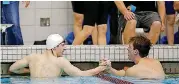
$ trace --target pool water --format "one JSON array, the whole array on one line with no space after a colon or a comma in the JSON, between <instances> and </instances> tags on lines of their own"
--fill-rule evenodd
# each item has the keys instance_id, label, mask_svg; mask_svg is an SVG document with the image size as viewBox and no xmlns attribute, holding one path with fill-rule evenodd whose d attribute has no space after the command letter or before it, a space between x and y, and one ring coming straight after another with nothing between
<instances>
[{"instance_id":1,"label":"pool water","mask_svg":"<svg viewBox=\"0 0 179 84\"><path fill-rule=\"evenodd\" d=\"M11 76L7 77L1 77L1 83L4 84L115 84L109 81L107 81L97 77L74 77L68 76L56 78L31 78L28 76ZM179 75L171 76L172 75L168 76L167 76L165 80L141 80L137 78L127 77L122 77L106 74L108 75L104 75L106 76L114 78L116 78L131 82L135 84L153 84L151 83L156 84L179 84Z\"/></svg>"},{"instance_id":2,"label":"pool water","mask_svg":"<svg viewBox=\"0 0 179 84\"><path fill-rule=\"evenodd\" d=\"M3 80L7 80L3 82L0 83L5 84L113 84L107 81L103 81L102 79L95 77L68 77L70 76L66 77L55 78L45 79L47 78L39 79L34 79L27 77L21 77L17 76L19 77L15 76L17 77L6 78L8 79L1 79Z\"/></svg>"}]
</instances>

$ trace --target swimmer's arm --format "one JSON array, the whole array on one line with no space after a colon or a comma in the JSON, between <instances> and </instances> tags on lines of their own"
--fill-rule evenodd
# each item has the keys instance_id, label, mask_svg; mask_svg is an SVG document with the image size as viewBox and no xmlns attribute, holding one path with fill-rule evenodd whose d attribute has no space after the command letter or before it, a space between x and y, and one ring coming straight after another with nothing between
<instances>
[{"instance_id":1,"label":"swimmer's arm","mask_svg":"<svg viewBox=\"0 0 179 84\"><path fill-rule=\"evenodd\" d=\"M109 71L107 72L118 76L135 76L135 72L136 73L133 67L129 68L125 70L117 70L111 67Z\"/></svg>"},{"instance_id":2,"label":"swimmer's arm","mask_svg":"<svg viewBox=\"0 0 179 84\"><path fill-rule=\"evenodd\" d=\"M106 66L100 66L96 68L84 71L82 71L78 68L72 65L68 60L64 59L63 64L63 69L68 75L73 76L92 76L97 74L106 69Z\"/></svg>"},{"instance_id":3,"label":"swimmer's arm","mask_svg":"<svg viewBox=\"0 0 179 84\"><path fill-rule=\"evenodd\" d=\"M136 76L136 71L137 71L134 66L132 67L127 69L125 75L126 76L136 77L137 75Z\"/></svg>"},{"instance_id":4,"label":"swimmer's arm","mask_svg":"<svg viewBox=\"0 0 179 84\"><path fill-rule=\"evenodd\" d=\"M30 70L24 67L27 67L29 63L28 59L29 61L29 56L27 56L22 59L17 61L13 64L10 66L9 71L15 73L19 74L24 73L30 73Z\"/></svg>"},{"instance_id":5,"label":"swimmer's arm","mask_svg":"<svg viewBox=\"0 0 179 84\"><path fill-rule=\"evenodd\" d=\"M121 76L125 76L125 70L117 70L111 67L108 71L108 73L110 73L114 75Z\"/></svg>"}]
</instances>

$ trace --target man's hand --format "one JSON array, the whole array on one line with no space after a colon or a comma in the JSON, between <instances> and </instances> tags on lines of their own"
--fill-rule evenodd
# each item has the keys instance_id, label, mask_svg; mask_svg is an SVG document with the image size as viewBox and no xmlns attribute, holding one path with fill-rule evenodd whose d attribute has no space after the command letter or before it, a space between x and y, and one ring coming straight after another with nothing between
<instances>
[{"instance_id":1,"label":"man's hand","mask_svg":"<svg viewBox=\"0 0 179 84\"><path fill-rule=\"evenodd\" d=\"M134 19L135 15L134 13L130 11L126 11L123 15L124 15L125 20L129 21L130 20Z\"/></svg>"},{"instance_id":2,"label":"man's hand","mask_svg":"<svg viewBox=\"0 0 179 84\"><path fill-rule=\"evenodd\" d=\"M107 72L110 70L111 66L111 61L106 58L101 58L99 64L99 66L103 66L103 69Z\"/></svg>"},{"instance_id":3,"label":"man's hand","mask_svg":"<svg viewBox=\"0 0 179 84\"><path fill-rule=\"evenodd\" d=\"M115 1L115 3L118 9L124 16L125 20L128 20L126 21L134 19L135 14L133 13L128 9L126 7L123 1ZM129 8L129 7L128 6L128 8Z\"/></svg>"},{"instance_id":4,"label":"man's hand","mask_svg":"<svg viewBox=\"0 0 179 84\"><path fill-rule=\"evenodd\" d=\"M110 69L111 65L111 61L109 60L107 60L107 65Z\"/></svg>"},{"instance_id":5,"label":"man's hand","mask_svg":"<svg viewBox=\"0 0 179 84\"><path fill-rule=\"evenodd\" d=\"M107 59L103 58L101 58L99 62L99 66L107 66Z\"/></svg>"},{"instance_id":6,"label":"man's hand","mask_svg":"<svg viewBox=\"0 0 179 84\"><path fill-rule=\"evenodd\" d=\"M130 67L125 66L123 70L125 71Z\"/></svg>"},{"instance_id":7,"label":"man's hand","mask_svg":"<svg viewBox=\"0 0 179 84\"><path fill-rule=\"evenodd\" d=\"M23 5L25 2L25 8L27 8L29 6L30 2L31 1L23 1Z\"/></svg>"},{"instance_id":8,"label":"man's hand","mask_svg":"<svg viewBox=\"0 0 179 84\"><path fill-rule=\"evenodd\" d=\"M163 22L161 25L161 32L164 32L165 28L165 24Z\"/></svg>"},{"instance_id":9,"label":"man's hand","mask_svg":"<svg viewBox=\"0 0 179 84\"><path fill-rule=\"evenodd\" d=\"M24 68L23 71L25 73L30 73L30 69Z\"/></svg>"}]
</instances>

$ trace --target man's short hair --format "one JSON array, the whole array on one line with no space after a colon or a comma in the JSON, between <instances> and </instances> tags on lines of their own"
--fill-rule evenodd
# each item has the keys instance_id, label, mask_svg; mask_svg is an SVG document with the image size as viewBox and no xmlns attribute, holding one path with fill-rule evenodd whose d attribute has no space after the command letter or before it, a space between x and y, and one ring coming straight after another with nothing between
<instances>
[{"instance_id":1,"label":"man's short hair","mask_svg":"<svg viewBox=\"0 0 179 84\"><path fill-rule=\"evenodd\" d=\"M133 48L138 50L139 52L139 54L142 58L148 56L149 51L151 46L151 43L149 39L144 36L140 35L133 37L129 40L130 41L128 42L133 44Z\"/></svg>"}]
</instances>

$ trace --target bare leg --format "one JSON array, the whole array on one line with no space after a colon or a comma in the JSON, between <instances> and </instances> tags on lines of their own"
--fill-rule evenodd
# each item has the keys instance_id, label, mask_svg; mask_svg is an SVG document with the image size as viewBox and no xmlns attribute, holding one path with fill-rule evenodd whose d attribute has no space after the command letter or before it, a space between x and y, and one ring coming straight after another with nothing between
<instances>
[{"instance_id":1,"label":"bare leg","mask_svg":"<svg viewBox=\"0 0 179 84\"><path fill-rule=\"evenodd\" d=\"M83 14L75 13L76 12L73 13L74 17L74 26L73 24L74 28L74 36L76 36L76 34L80 32L82 30L82 26L84 15Z\"/></svg>"},{"instance_id":2,"label":"bare leg","mask_svg":"<svg viewBox=\"0 0 179 84\"><path fill-rule=\"evenodd\" d=\"M157 21L154 21L151 26L150 29L150 31L148 36L147 36L149 40L150 38L150 40L152 44L156 44L156 43L158 40L160 34L161 28L161 22Z\"/></svg>"},{"instance_id":3,"label":"bare leg","mask_svg":"<svg viewBox=\"0 0 179 84\"><path fill-rule=\"evenodd\" d=\"M86 25L82 28L84 29L78 33L75 38L73 42L73 45L81 45L84 41L84 39L85 41L87 37L92 34L93 30L94 30L95 26L90 26Z\"/></svg>"},{"instance_id":4,"label":"bare leg","mask_svg":"<svg viewBox=\"0 0 179 84\"><path fill-rule=\"evenodd\" d=\"M166 27L166 32L168 43L169 45L173 45L174 43L174 28L175 18L175 14L171 14L173 15L167 15L166 17L167 21L166 24L167 22Z\"/></svg>"},{"instance_id":5,"label":"bare leg","mask_svg":"<svg viewBox=\"0 0 179 84\"><path fill-rule=\"evenodd\" d=\"M135 36L136 35L135 31L136 27L136 22L137 24L136 20L129 20L131 21L127 21L123 34L124 38L124 44L128 44L130 38Z\"/></svg>"},{"instance_id":6,"label":"bare leg","mask_svg":"<svg viewBox=\"0 0 179 84\"><path fill-rule=\"evenodd\" d=\"M98 43L97 38L98 40L98 29L96 24L95 27L92 33L92 37L93 45L97 45Z\"/></svg>"},{"instance_id":7,"label":"bare leg","mask_svg":"<svg viewBox=\"0 0 179 84\"><path fill-rule=\"evenodd\" d=\"M107 28L107 24L101 24L103 25L98 25L98 45L106 45L107 44L106 41L106 36Z\"/></svg>"}]
</instances>

